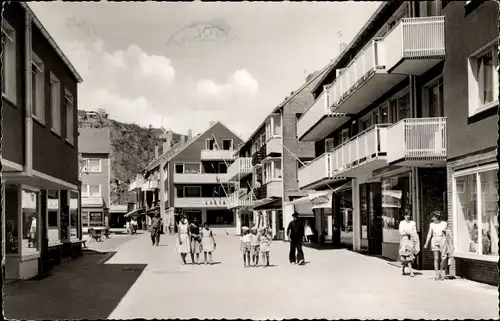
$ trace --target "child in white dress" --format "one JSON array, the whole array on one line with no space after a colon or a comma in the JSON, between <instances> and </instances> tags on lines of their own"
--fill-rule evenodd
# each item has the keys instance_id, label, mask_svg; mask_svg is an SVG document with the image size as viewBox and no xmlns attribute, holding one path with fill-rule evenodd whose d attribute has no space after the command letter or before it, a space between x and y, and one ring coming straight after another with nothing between
<instances>
[{"instance_id":1,"label":"child in white dress","mask_svg":"<svg viewBox=\"0 0 500 321\"><path fill-rule=\"evenodd\" d=\"M252 227L250 236L251 242L250 247L251 245L251 250L252 264L253 266L257 266L259 261L259 239L260 235L258 234L258 230L256 227Z\"/></svg>"},{"instance_id":2,"label":"child in white dress","mask_svg":"<svg viewBox=\"0 0 500 321\"><path fill-rule=\"evenodd\" d=\"M259 231L261 232L259 236L259 249L261 254L262 260L262 266L265 267L270 265L269 260L271 245L271 237L268 232L265 228L263 228Z\"/></svg>"},{"instance_id":3,"label":"child in white dress","mask_svg":"<svg viewBox=\"0 0 500 321\"><path fill-rule=\"evenodd\" d=\"M208 223L205 223L203 228L201 232L201 248L204 253L204 261L206 265L207 263L207 253L209 258L208 264L212 264L212 252L215 250L216 246L215 239L212 231L209 227Z\"/></svg>"}]
</instances>

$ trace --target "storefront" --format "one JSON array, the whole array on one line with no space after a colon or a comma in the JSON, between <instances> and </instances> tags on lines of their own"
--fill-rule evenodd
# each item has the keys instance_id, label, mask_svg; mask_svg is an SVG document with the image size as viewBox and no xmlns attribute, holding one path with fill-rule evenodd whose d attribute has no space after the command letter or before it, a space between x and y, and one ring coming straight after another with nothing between
<instances>
[{"instance_id":1,"label":"storefront","mask_svg":"<svg viewBox=\"0 0 500 321\"><path fill-rule=\"evenodd\" d=\"M452 176L452 215L451 224L453 228L455 255L455 274L459 276L492 284L498 284L498 274L497 265L499 257L498 244L499 240L498 229L498 180L497 176L498 166L497 162L485 165L461 170L454 170Z\"/></svg>"},{"instance_id":2,"label":"storefront","mask_svg":"<svg viewBox=\"0 0 500 321\"><path fill-rule=\"evenodd\" d=\"M382 205L382 255L387 258L397 260L399 256L398 253L400 240L399 229L399 222L404 220L404 212L406 209L412 211L412 205L411 182L412 176L410 171L408 171L391 176L382 177L381 182L381 189L382 197L381 201Z\"/></svg>"},{"instance_id":3,"label":"storefront","mask_svg":"<svg viewBox=\"0 0 500 321\"><path fill-rule=\"evenodd\" d=\"M104 207L104 202L102 198L98 197L99 198L82 198L82 228L87 231L89 227L99 227L106 226L106 217L107 219L106 211L107 211Z\"/></svg>"}]
</instances>

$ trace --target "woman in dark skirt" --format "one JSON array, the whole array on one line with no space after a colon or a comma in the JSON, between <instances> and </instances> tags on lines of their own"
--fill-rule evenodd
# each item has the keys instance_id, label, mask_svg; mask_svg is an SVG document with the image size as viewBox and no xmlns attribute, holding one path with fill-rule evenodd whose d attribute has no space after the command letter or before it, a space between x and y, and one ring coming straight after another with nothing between
<instances>
[{"instance_id":1,"label":"woman in dark skirt","mask_svg":"<svg viewBox=\"0 0 500 321\"><path fill-rule=\"evenodd\" d=\"M194 218L192 223L190 224L189 229L191 252L190 251L191 256L192 264L198 264L199 262L199 258L201 251L201 242L200 227L196 218ZM195 255L196 257L196 262L195 259Z\"/></svg>"}]
</instances>

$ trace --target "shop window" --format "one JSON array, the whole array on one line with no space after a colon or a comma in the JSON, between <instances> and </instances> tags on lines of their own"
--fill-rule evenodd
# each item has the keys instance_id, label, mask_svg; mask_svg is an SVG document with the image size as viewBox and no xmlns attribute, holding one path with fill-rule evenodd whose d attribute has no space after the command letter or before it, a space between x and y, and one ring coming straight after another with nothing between
<instances>
[{"instance_id":1,"label":"shop window","mask_svg":"<svg viewBox=\"0 0 500 321\"><path fill-rule=\"evenodd\" d=\"M387 243L399 243L400 239L398 228L399 228L399 222L404 219L403 214L406 209L412 211L410 182L411 178L410 172L396 176L382 179L382 197L383 241Z\"/></svg>"},{"instance_id":2,"label":"shop window","mask_svg":"<svg viewBox=\"0 0 500 321\"><path fill-rule=\"evenodd\" d=\"M2 42L3 46L2 59L2 96L4 96L16 105L17 97L17 92L16 88L17 84L16 69L16 32L14 28L3 18L1 27L2 35Z\"/></svg>"},{"instance_id":3,"label":"shop window","mask_svg":"<svg viewBox=\"0 0 500 321\"><path fill-rule=\"evenodd\" d=\"M234 213L231 211L226 211L222 210L218 211L214 210L207 210L207 221L209 225L234 225Z\"/></svg>"},{"instance_id":4,"label":"shop window","mask_svg":"<svg viewBox=\"0 0 500 321\"><path fill-rule=\"evenodd\" d=\"M498 256L498 221L497 216L498 210L497 197L497 169L491 166L485 168L464 174L459 173L455 174L454 180L455 190L454 194L455 210L454 217L456 224L456 249L457 253L462 253L479 255Z\"/></svg>"},{"instance_id":5,"label":"shop window","mask_svg":"<svg viewBox=\"0 0 500 321\"><path fill-rule=\"evenodd\" d=\"M222 142L222 149L225 150L232 150L233 148L233 140L231 139L223 139Z\"/></svg>"},{"instance_id":6,"label":"shop window","mask_svg":"<svg viewBox=\"0 0 500 321\"><path fill-rule=\"evenodd\" d=\"M82 227L88 227L89 225L89 213L87 212L82 212L82 218L81 216L82 222Z\"/></svg>"},{"instance_id":7,"label":"shop window","mask_svg":"<svg viewBox=\"0 0 500 321\"><path fill-rule=\"evenodd\" d=\"M103 212L95 211L97 212L90 212L89 215L89 227L93 227L102 226L104 225L103 218Z\"/></svg>"},{"instance_id":8,"label":"shop window","mask_svg":"<svg viewBox=\"0 0 500 321\"><path fill-rule=\"evenodd\" d=\"M77 238L79 237L78 232L78 214L79 210L78 205L78 192L74 191L70 191L70 238Z\"/></svg>"},{"instance_id":9,"label":"shop window","mask_svg":"<svg viewBox=\"0 0 500 321\"><path fill-rule=\"evenodd\" d=\"M497 51L497 40L496 40L485 49L469 58L469 116L498 105L498 88L499 86L498 73L495 68L498 66Z\"/></svg>"},{"instance_id":10,"label":"shop window","mask_svg":"<svg viewBox=\"0 0 500 321\"><path fill-rule=\"evenodd\" d=\"M39 221L38 217L39 209L39 193L34 191L23 189L22 192L22 223L23 221L22 230L22 255L26 255L33 254L38 252L40 247L39 240Z\"/></svg>"},{"instance_id":11,"label":"shop window","mask_svg":"<svg viewBox=\"0 0 500 321\"><path fill-rule=\"evenodd\" d=\"M48 233L49 245L53 243L57 243L60 241L59 226L60 204L59 191L55 190L47 191L47 217Z\"/></svg>"}]
</instances>

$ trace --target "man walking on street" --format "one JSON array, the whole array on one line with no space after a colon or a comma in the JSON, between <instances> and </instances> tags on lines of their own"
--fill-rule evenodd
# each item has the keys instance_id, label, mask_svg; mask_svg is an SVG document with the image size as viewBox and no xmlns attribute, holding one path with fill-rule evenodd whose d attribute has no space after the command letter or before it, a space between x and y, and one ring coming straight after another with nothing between
<instances>
[{"instance_id":1,"label":"man walking on street","mask_svg":"<svg viewBox=\"0 0 500 321\"><path fill-rule=\"evenodd\" d=\"M293 216L293 221L289 223L287 230L287 236L290 242L290 250L289 257L290 263L294 264L297 263L304 266L304 256L302 248L302 244L304 236L304 224L299 218L299 214L295 211L292 216Z\"/></svg>"},{"instance_id":2,"label":"man walking on street","mask_svg":"<svg viewBox=\"0 0 500 321\"><path fill-rule=\"evenodd\" d=\"M157 247L159 245L160 237L161 219L159 213L156 213L154 218L152 219L151 228L151 238L153 246L156 244Z\"/></svg>"}]
</instances>

